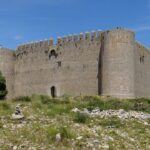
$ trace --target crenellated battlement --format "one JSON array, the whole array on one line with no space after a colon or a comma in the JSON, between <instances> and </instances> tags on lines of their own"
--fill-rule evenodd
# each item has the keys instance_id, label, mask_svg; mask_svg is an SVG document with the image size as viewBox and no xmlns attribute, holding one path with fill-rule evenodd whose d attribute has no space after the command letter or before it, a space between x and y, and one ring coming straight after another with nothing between
<instances>
[{"instance_id":1,"label":"crenellated battlement","mask_svg":"<svg viewBox=\"0 0 150 150\"><path fill-rule=\"evenodd\" d=\"M24 54L29 52L33 50L37 50L46 47L44 48L49 47L51 50L51 47L55 46L58 47L63 46L61 47L69 46L73 46L77 44L81 44L81 45L85 42L92 42L96 41L95 42L100 40L100 38L102 31L93 31L91 32L87 32L78 34L78 35L76 34L60 37L57 38L56 43L54 42L53 38L50 38L50 40L43 40L35 42L31 42L26 44L23 44L18 46L16 51L16 55Z\"/></svg>"},{"instance_id":2,"label":"crenellated battlement","mask_svg":"<svg viewBox=\"0 0 150 150\"><path fill-rule=\"evenodd\" d=\"M5 52L12 53L15 52L11 49L6 48L2 47L0 49L1 53L2 51Z\"/></svg>"},{"instance_id":3,"label":"crenellated battlement","mask_svg":"<svg viewBox=\"0 0 150 150\"><path fill-rule=\"evenodd\" d=\"M142 44L138 41L135 41L135 45L140 48L143 49L147 50L150 54L150 49Z\"/></svg>"},{"instance_id":4,"label":"crenellated battlement","mask_svg":"<svg viewBox=\"0 0 150 150\"><path fill-rule=\"evenodd\" d=\"M16 51L12 51L4 48L0 48L0 69L6 77L8 92L9 93L8 98L11 98L15 96L26 96L36 94L61 96L65 94L74 96L83 95L94 95L92 94L124 98L145 97L150 97L150 58L150 50L135 40L135 35L133 31L120 28L115 28L117 29L102 31L95 31L76 34L70 34L66 36L59 37L55 40L52 38L39 41L31 42L24 44L18 46Z\"/></svg>"}]
</instances>

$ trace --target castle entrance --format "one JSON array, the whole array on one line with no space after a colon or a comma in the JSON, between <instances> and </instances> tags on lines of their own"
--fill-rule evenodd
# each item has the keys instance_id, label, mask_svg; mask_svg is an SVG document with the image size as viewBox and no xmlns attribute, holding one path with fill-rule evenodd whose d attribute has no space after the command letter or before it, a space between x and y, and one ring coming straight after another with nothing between
<instances>
[{"instance_id":1,"label":"castle entrance","mask_svg":"<svg viewBox=\"0 0 150 150\"><path fill-rule=\"evenodd\" d=\"M54 86L53 85L50 89L51 95L53 98L56 97L56 87Z\"/></svg>"}]
</instances>

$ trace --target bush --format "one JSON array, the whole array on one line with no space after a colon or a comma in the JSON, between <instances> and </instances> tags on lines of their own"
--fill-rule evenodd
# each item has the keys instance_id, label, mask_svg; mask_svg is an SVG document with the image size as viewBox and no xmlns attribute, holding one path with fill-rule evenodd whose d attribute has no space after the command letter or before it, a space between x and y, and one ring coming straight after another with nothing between
<instances>
[{"instance_id":1,"label":"bush","mask_svg":"<svg viewBox=\"0 0 150 150\"><path fill-rule=\"evenodd\" d=\"M6 115L10 115L12 113L12 109L10 104L4 101L0 101L0 116Z\"/></svg>"},{"instance_id":2,"label":"bush","mask_svg":"<svg viewBox=\"0 0 150 150\"><path fill-rule=\"evenodd\" d=\"M68 127L65 127L61 126L58 130L63 140L64 139L70 139L74 136L73 135L71 131Z\"/></svg>"},{"instance_id":3,"label":"bush","mask_svg":"<svg viewBox=\"0 0 150 150\"><path fill-rule=\"evenodd\" d=\"M4 103L0 103L0 108L2 109L7 110L11 109L9 104L5 102Z\"/></svg>"},{"instance_id":4,"label":"bush","mask_svg":"<svg viewBox=\"0 0 150 150\"><path fill-rule=\"evenodd\" d=\"M55 141L56 139L56 134L60 133L61 137L61 139L62 141L66 139L71 139L74 135L71 130L67 127L62 126L58 127L51 126L47 128L47 137L50 141L51 142Z\"/></svg>"},{"instance_id":5,"label":"bush","mask_svg":"<svg viewBox=\"0 0 150 150\"><path fill-rule=\"evenodd\" d=\"M79 123L86 123L89 118L89 116L88 115L83 113L77 112L74 117L73 121Z\"/></svg>"},{"instance_id":6,"label":"bush","mask_svg":"<svg viewBox=\"0 0 150 150\"><path fill-rule=\"evenodd\" d=\"M51 103L47 105L48 110L46 114L49 116L52 116L65 114L70 113L70 112L72 108L70 105L62 104L55 104Z\"/></svg>"},{"instance_id":7,"label":"bush","mask_svg":"<svg viewBox=\"0 0 150 150\"><path fill-rule=\"evenodd\" d=\"M3 127L3 125L0 121L0 129L4 128Z\"/></svg>"},{"instance_id":8,"label":"bush","mask_svg":"<svg viewBox=\"0 0 150 150\"><path fill-rule=\"evenodd\" d=\"M28 96L20 96L15 98L11 101L18 102L31 102L31 98Z\"/></svg>"},{"instance_id":9,"label":"bush","mask_svg":"<svg viewBox=\"0 0 150 150\"><path fill-rule=\"evenodd\" d=\"M41 95L39 96L42 104L46 104L50 103L50 97L49 96Z\"/></svg>"},{"instance_id":10,"label":"bush","mask_svg":"<svg viewBox=\"0 0 150 150\"><path fill-rule=\"evenodd\" d=\"M0 71L0 98L1 100L4 99L8 92L6 86L6 82L5 78Z\"/></svg>"},{"instance_id":11,"label":"bush","mask_svg":"<svg viewBox=\"0 0 150 150\"><path fill-rule=\"evenodd\" d=\"M64 94L62 98L63 98L62 103L66 104L70 103L70 101L71 97L69 95L65 94Z\"/></svg>"},{"instance_id":12,"label":"bush","mask_svg":"<svg viewBox=\"0 0 150 150\"><path fill-rule=\"evenodd\" d=\"M47 129L47 136L48 140L53 141L55 140L56 136L56 135L58 132L57 128L52 126L49 126Z\"/></svg>"},{"instance_id":13,"label":"bush","mask_svg":"<svg viewBox=\"0 0 150 150\"><path fill-rule=\"evenodd\" d=\"M105 119L101 120L99 124L100 125L106 127L118 128L123 126L123 125L120 120L120 119L116 117L111 117L113 118Z\"/></svg>"}]
</instances>

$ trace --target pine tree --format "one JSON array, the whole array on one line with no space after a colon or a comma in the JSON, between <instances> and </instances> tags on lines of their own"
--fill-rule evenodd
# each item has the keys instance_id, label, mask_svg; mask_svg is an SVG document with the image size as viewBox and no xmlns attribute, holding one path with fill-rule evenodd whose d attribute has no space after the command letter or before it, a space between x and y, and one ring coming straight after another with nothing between
<instances>
[{"instance_id":1,"label":"pine tree","mask_svg":"<svg viewBox=\"0 0 150 150\"><path fill-rule=\"evenodd\" d=\"M0 73L0 98L1 100L4 99L8 92L6 86L6 80L4 76L3 76L1 72Z\"/></svg>"}]
</instances>

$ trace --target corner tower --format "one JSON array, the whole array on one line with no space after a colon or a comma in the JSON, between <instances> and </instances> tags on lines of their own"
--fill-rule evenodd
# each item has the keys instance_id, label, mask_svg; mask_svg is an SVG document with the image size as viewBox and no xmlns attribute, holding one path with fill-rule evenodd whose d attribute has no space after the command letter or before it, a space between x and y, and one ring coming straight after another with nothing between
<instances>
[{"instance_id":1,"label":"corner tower","mask_svg":"<svg viewBox=\"0 0 150 150\"><path fill-rule=\"evenodd\" d=\"M0 48L0 70L5 77L6 79L6 84L8 92L7 99L12 98L14 93L14 67L15 59L14 52L11 50L3 48Z\"/></svg>"},{"instance_id":2,"label":"corner tower","mask_svg":"<svg viewBox=\"0 0 150 150\"><path fill-rule=\"evenodd\" d=\"M135 97L134 86L134 72L135 74L134 67L134 52L135 36L133 32L128 30L120 29L116 29L109 31L103 32L101 42L100 62L101 76L101 95L108 95L116 97L125 98L123 97L130 98Z\"/></svg>"}]
</instances>

